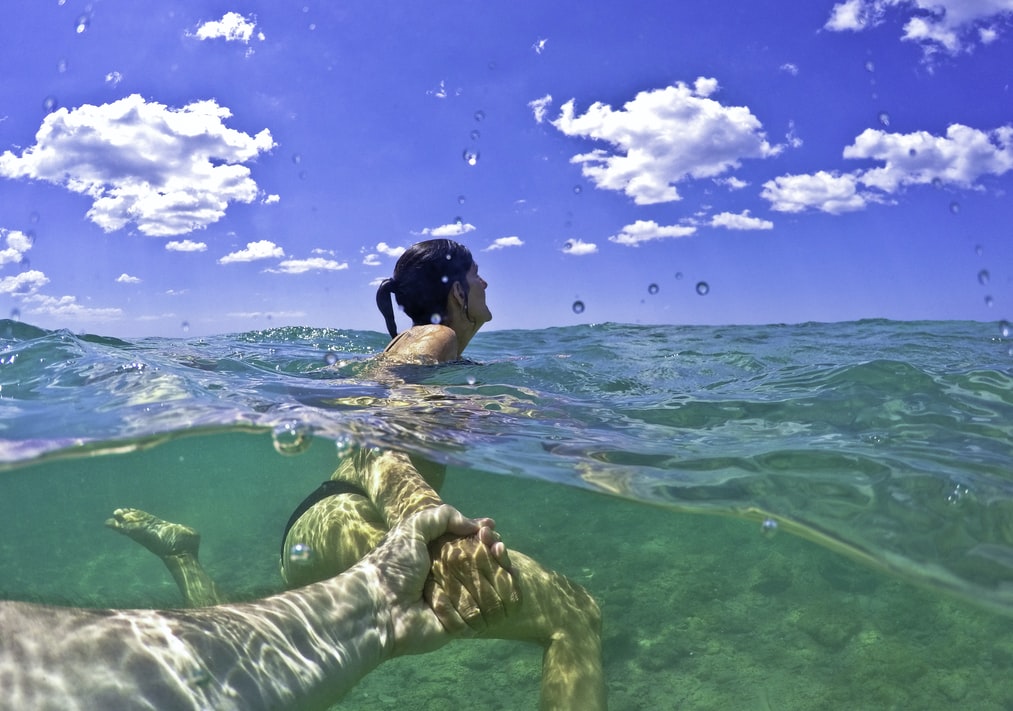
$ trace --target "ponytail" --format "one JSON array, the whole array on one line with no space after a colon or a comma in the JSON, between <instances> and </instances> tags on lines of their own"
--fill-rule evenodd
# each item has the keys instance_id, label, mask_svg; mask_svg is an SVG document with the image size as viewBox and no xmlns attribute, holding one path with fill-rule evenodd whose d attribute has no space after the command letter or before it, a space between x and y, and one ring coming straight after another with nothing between
<instances>
[{"instance_id":1,"label":"ponytail","mask_svg":"<svg viewBox=\"0 0 1013 711\"><path fill-rule=\"evenodd\" d=\"M392 279L388 278L381 283L377 291L376 298L376 304L384 318L388 332L391 338L397 337L397 328L392 301L392 295L396 288L396 282Z\"/></svg>"}]
</instances>

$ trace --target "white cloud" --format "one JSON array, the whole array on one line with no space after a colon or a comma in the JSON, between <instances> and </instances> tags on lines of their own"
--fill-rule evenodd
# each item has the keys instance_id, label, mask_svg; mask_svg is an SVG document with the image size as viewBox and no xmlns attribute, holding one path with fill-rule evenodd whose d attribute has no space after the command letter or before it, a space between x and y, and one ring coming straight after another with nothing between
<instances>
[{"instance_id":1,"label":"white cloud","mask_svg":"<svg viewBox=\"0 0 1013 711\"><path fill-rule=\"evenodd\" d=\"M710 225L713 227L722 227L734 230L771 230L775 224L771 221L765 220L751 216L749 210L745 210L739 214L725 212L715 215L711 220Z\"/></svg>"},{"instance_id":2,"label":"white cloud","mask_svg":"<svg viewBox=\"0 0 1013 711\"><path fill-rule=\"evenodd\" d=\"M475 230L475 226L469 223L459 221L434 228L424 228L420 234L427 235L434 237L454 237L462 235Z\"/></svg>"},{"instance_id":3,"label":"white cloud","mask_svg":"<svg viewBox=\"0 0 1013 711\"><path fill-rule=\"evenodd\" d=\"M248 243L246 248L229 254L217 260L219 264L226 264L242 262L249 262L264 259L281 258L285 256L284 250L279 246L268 240L260 240L260 241Z\"/></svg>"},{"instance_id":4,"label":"white cloud","mask_svg":"<svg viewBox=\"0 0 1013 711\"><path fill-rule=\"evenodd\" d=\"M398 258L407 250L403 247L392 247L384 242L376 244L376 250L380 253L392 258Z\"/></svg>"},{"instance_id":5,"label":"white cloud","mask_svg":"<svg viewBox=\"0 0 1013 711\"><path fill-rule=\"evenodd\" d=\"M577 238L566 241L562 250L564 254L578 256L582 256L596 253L598 249L597 245L593 243L587 243Z\"/></svg>"},{"instance_id":6,"label":"white cloud","mask_svg":"<svg viewBox=\"0 0 1013 711\"><path fill-rule=\"evenodd\" d=\"M365 255L363 259L363 265L368 266L380 266L381 264L379 259L379 255L374 253L370 253Z\"/></svg>"},{"instance_id":7,"label":"white cloud","mask_svg":"<svg viewBox=\"0 0 1013 711\"><path fill-rule=\"evenodd\" d=\"M548 40L547 38L539 38L532 46L533 51L537 54L542 54L546 47Z\"/></svg>"},{"instance_id":8,"label":"white cloud","mask_svg":"<svg viewBox=\"0 0 1013 711\"><path fill-rule=\"evenodd\" d=\"M870 169L860 174L860 183L892 194L905 185L933 183L936 179L962 187L969 187L982 177L988 175L999 176L1013 169L1013 128L1007 126L988 132L953 123L947 129L945 136L935 136L925 131L906 134L890 133L868 128L843 152L844 158L871 159L885 162L882 167Z\"/></svg>"},{"instance_id":9,"label":"white cloud","mask_svg":"<svg viewBox=\"0 0 1013 711\"><path fill-rule=\"evenodd\" d=\"M746 107L725 106L708 97L718 88L716 80L701 77L690 87L681 82L663 89L641 92L618 111L596 101L582 116L575 115L573 99L562 105L560 116L550 123L567 136L588 138L610 144L612 151L599 148L573 157L570 161L581 165L583 174L599 188L626 192L640 206L682 199L674 185L688 179L713 178L739 166L742 159L770 157L779 153L782 147L768 144L759 121Z\"/></svg>"},{"instance_id":10,"label":"white cloud","mask_svg":"<svg viewBox=\"0 0 1013 711\"><path fill-rule=\"evenodd\" d=\"M7 230L0 227L0 237L4 238L7 246L3 249L0 249L0 265L8 263L20 263L24 258L25 253L31 249L32 245L32 239L29 235L17 230Z\"/></svg>"},{"instance_id":11,"label":"white cloud","mask_svg":"<svg viewBox=\"0 0 1013 711\"><path fill-rule=\"evenodd\" d=\"M339 271L348 269L348 263L327 259L320 257L314 257L300 260L292 259L283 261L275 268L269 268L263 271L271 273L290 274L302 274L311 271Z\"/></svg>"},{"instance_id":12,"label":"white cloud","mask_svg":"<svg viewBox=\"0 0 1013 711\"><path fill-rule=\"evenodd\" d=\"M550 93L540 98L529 102L528 106L532 109L535 120L538 124L543 122L548 109L552 102L552 97Z\"/></svg>"},{"instance_id":13,"label":"white cloud","mask_svg":"<svg viewBox=\"0 0 1013 711\"><path fill-rule=\"evenodd\" d=\"M518 247L523 246L524 242L517 236L509 236L495 239L492 244L491 244L482 251L492 251L510 247Z\"/></svg>"},{"instance_id":14,"label":"white cloud","mask_svg":"<svg viewBox=\"0 0 1013 711\"><path fill-rule=\"evenodd\" d=\"M53 297L37 294L26 297L24 303L31 306L30 311L35 314L54 316L76 319L86 318L94 320L116 320L123 316L121 308L98 308L81 305L74 296Z\"/></svg>"},{"instance_id":15,"label":"white cloud","mask_svg":"<svg viewBox=\"0 0 1013 711\"><path fill-rule=\"evenodd\" d=\"M0 294L9 294L15 296L25 296L34 294L40 288L50 282L43 272L36 270L29 270L13 276L0 278Z\"/></svg>"},{"instance_id":16,"label":"white cloud","mask_svg":"<svg viewBox=\"0 0 1013 711\"><path fill-rule=\"evenodd\" d=\"M253 35L256 23L235 12L226 12L221 20L204 22L196 31L195 36L199 39L204 40L221 38L227 41L237 41L247 44ZM264 37L262 33L257 38L263 41Z\"/></svg>"},{"instance_id":17,"label":"white cloud","mask_svg":"<svg viewBox=\"0 0 1013 711\"><path fill-rule=\"evenodd\" d=\"M889 9L906 19L903 29L902 40L920 43L928 56L941 50L951 54L972 50L977 42L987 43L993 41L1013 13L1013 0L846 0L835 5L824 28L833 31L861 31L882 23Z\"/></svg>"},{"instance_id":18,"label":"white cloud","mask_svg":"<svg viewBox=\"0 0 1013 711\"><path fill-rule=\"evenodd\" d=\"M799 67L795 63L787 62L780 66L780 70L785 72L793 76L797 76L799 72Z\"/></svg>"},{"instance_id":19,"label":"white cloud","mask_svg":"<svg viewBox=\"0 0 1013 711\"><path fill-rule=\"evenodd\" d=\"M119 277L116 278L116 283L127 284L138 284L142 281L139 277L132 276L126 273L122 273Z\"/></svg>"},{"instance_id":20,"label":"white cloud","mask_svg":"<svg viewBox=\"0 0 1013 711\"><path fill-rule=\"evenodd\" d=\"M648 241L689 236L696 232L696 227L690 226L661 226L653 221L638 220L633 223L622 228L619 233L608 238L612 242L628 246L635 246Z\"/></svg>"},{"instance_id":21,"label":"white cloud","mask_svg":"<svg viewBox=\"0 0 1013 711\"><path fill-rule=\"evenodd\" d=\"M749 183L734 176L731 176L727 178L719 178L715 179L716 183L724 186L731 190L739 190L747 187Z\"/></svg>"},{"instance_id":22,"label":"white cloud","mask_svg":"<svg viewBox=\"0 0 1013 711\"><path fill-rule=\"evenodd\" d=\"M121 73L117 71L113 71L105 74L105 81L110 87L114 87L121 83L123 78Z\"/></svg>"},{"instance_id":23,"label":"white cloud","mask_svg":"<svg viewBox=\"0 0 1013 711\"><path fill-rule=\"evenodd\" d=\"M170 241L166 243L165 248L167 251L188 252L204 252L208 248L206 243L193 241L189 239L185 239L180 241Z\"/></svg>"},{"instance_id":24,"label":"white cloud","mask_svg":"<svg viewBox=\"0 0 1013 711\"><path fill-rule=\"evenodd\" d=\"M108 233L132 223L145 235L168 236L184 234L221 220L230 202L251 203L259 193L247 167L241 165L276 146L267 128L254 136L226 127L222 121L233 114L213 100L195 102L176 110L135 94L106 105L83 105L71 110L61 108L47 115L36 135L36 143L18 155L6 150L0 157L0 177L42 180L88 196L94 201L86 216Z\"/></svg>"},{"instance_id":25,"label":"white cloud","mask_svg":"<svg viewBox=\"0 0 1013 711\"><path fill-rule=\"evenodd\" d=\"M953 123L942 137L924 131L904 134L867 129L842 151L844 158L883 161L883 166L843 174L820 171L814 174L781 176L765 183L761 196L771 202L772 209L784 212L800 212L807 209L815 209L834 214L863 209L870 203L890 202L890 196L911 185L948 184L963 188L973 188L980 179L987 176L1002 176L1013 169L1013 127L1006 126L988 132Z\"/></svg>"},{"instance_id":26,"label":"white cloud","mask_svg":"<svg viewBox=\"0 0 1013 711\"><path fill-rule=\"evenodd\" d=\"M265 196L261 199L262 204L268 205L273 204L280 202L280 195L276 194L270 194Z\"/></svg>"},{"instance_id":27,"label":"white cloud","mask_svg":"<svg viewBox=\"0 0 1013 711\"><path fill-rule=\"evenodd\" d=\"M869 193L859 193L856 175L819 171L815 174L787 175L778 177L764 183L761 196L770 202L773 210L781 212L795 213L810 209L816 209L833 214L864 209L870 200Z\"/></svg>"}]
</instances>

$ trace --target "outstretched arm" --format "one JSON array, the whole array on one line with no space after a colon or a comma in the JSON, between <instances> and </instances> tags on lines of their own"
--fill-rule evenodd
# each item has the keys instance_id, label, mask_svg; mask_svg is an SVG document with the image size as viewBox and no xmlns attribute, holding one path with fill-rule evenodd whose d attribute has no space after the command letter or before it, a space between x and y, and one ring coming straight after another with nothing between
<instances>
[{"instance_id":1,"label":"outstretched arm","mask_svg":"<svg viewBox=\"0 0 1013 711\"><path fill-rule=\"evenodd\" d=\"M435 649L452 638L445 620L452 612L438 616L422 595L431 566L427 543L446 533L492 541L479 522L467 519L447 505L420 512L393 529L375 550L345 573L329 580L251 603L173 611L54 608L8 601L0 602L0 671L4 679L4 700L13 708L194 708L241 709L326 708L376 665L393 656ZM456 629L466 629L465 621L457 620Z\"/></svg>"}]
</instances>

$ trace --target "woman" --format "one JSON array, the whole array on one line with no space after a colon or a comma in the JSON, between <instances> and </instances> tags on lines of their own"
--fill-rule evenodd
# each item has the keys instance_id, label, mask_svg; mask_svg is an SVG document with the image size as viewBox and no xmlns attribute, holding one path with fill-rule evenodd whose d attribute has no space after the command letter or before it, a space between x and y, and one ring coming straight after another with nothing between
<instances>
[{"instance_id":1,"label":"woman","mask_svg":"<svg viewBox=\"0 0 1013 711\"><path fill-rule=\"evenodd\" d=\"M444 479L445 467L397 451L361 450L345 458L337 471L296 509L287 526L282 547L282 575L292 588L325 579L349 568L374 548L389 529L418 511L443 504L437 492ZM465 245L438 238L413 245L397 260L393 277L382 282L375 297L392 339L378 360L392 364L437 364L458 361L474 335L492 316L485 299L487 284L478 273L478 267ZM512 570L522 601L517 613L475 628L482 637L528 640L544 647L540 707L547 709L573 708L589 711L606 707L601 659L600 616L597 604L583 588L516 551L511 551ZM180 572L180 558L162 555L191 605L208 601L199 595L209 590L217 598L213 585L197 564L195 545L192 554L184 557ZM467 539L459 539L434 551L434 566L451 578L457 562L474 554ZM411 319L413 327L399 334L396 326L392 296ZM456 597L478 599L482 595L470 580L460 579Z\"/></svg>"}]
</instances>

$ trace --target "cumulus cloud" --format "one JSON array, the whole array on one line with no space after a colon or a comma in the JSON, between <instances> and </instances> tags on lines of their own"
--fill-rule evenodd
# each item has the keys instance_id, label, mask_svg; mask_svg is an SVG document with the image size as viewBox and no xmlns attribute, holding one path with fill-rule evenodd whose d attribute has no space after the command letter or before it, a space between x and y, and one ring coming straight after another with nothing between
<instances>
[{"instance_id":1,"label":"cumulus cloud","mask_svg":"<svg viewBox=\"0 0 1013 711\"><path fill-rule=\"evenodd\" d=\"M424 228L420 234L435 237L454 237L462 235L477 229L474 225L460 221L433 228Z\"/></svg>"},{"instance_id":2,"label":"cumulus cloud","mask_svg":"<svg viewBox=\"0 0 1013 711\"><path fill-rule=\"evenodd\" d=\"M383 241L375 245L378 252L392 258L398 258L407 250L403 247L392 247Z\"/></svg>"},{"instance_id":3,"label":"cumulus cloud","mask_svg":"<svg viewBox=\"0 0 1013 711\"><path fill-rule=\"evenodd\" d=\"M524 242L517 236L507 236L495 240L487 247L482 251L492 251L510 247L518 247L523 246Z\"/></svg>"},{"instance_id":4,"label":"cumulus cloud","mask_svg":"<svg viewBox=\"0 0 1013 711\"><path fill-rule=\"evenodd\" d=\"M40 288L46 285L50 281L43 272L36 270L27 270L16 275L0 278L0 294L8 294L14 296L27 296L35 294Z\"/></svg>"},{"instance_id":5,"label":"cumulus cloud","mask_svg":"<svg viewBox=\"0 0 1013 711\"><path fill-rule=\"evenodd\" d=\"M1013 169L1013 127L1006 126L990 131L984 131L959 124L949 126L944 136L936 136L924 131L903 134L867 129L842 151L844 158L881 161L881 166L844 174L822 171L811 174L781 176L765 183L761 195L771 203L772 209L784 212L800 212L807 209L814 209L834 214L863 209L870 203L890 202L891 196L912 185L945 184L972 189L983 177L1003 175Z\"/></svg>"},{"instance_id":6,"label":"cumulus cloud","mask_svg":"<svg viewBox=\"0 0 1013 711\"><path fill-rule=\"evenodd\" d=\"M142 281L139 277L132 276L126 273L122 273L119 277L116 278L116 283L127 284L138 284Z\"/></svg>"},{"instance_id":7,"label":"cumulus cloud","mask_svg":"<svg viewBox=\"0 0 1013 711\"><path fill-rule=\"evenodd\" d=\"M206 22L199 26L195 33L196 37L201 40L216 39L220 38L229 41L236 41L247 44L253 36L256 24L253 20L246 18L235 12L226 12L220 20ZM264 33L258 33L258 40L264 40Z\"/></svg>"},{"instance_id":8,"label":"cumulus cloud","mask_svg":"<svg viewBox=\"0 0 1013 711\"><path fill-rule=\"evenodd\" d=\"M280 258L285 256L284 250L279 246L268 240L260 240L260 241L248 243L246 248L229 254L217 260L219 264L226 264L244 262L248 262L265 259Z\"/></svg>"},{"instance_id":9,"label":"cumulus cloud","mask_svg":"<svg viewBox=\"0 0 1013 711\"><path fill-rule=\"evenodd\" d=\"M710 224L713 227L721 227L734 230L771 230L775 224L771 221L765 220L751 216L749 210L745 210L739 214L727 212L719 213L712 218Z\"/></svg>"},{"instance_id":10,"label":"cumulus cloud","mask_svg":"<svg viewBox=\"0 0 1013 711\"><path fill-rule=\"evenodd\" d=\"M188 252L203 252L207 250L207 244L203 242L198 242L187 239L179 241L170 241L166 243L165 248L167 251Z\"/></svg>"},{"instance_id":11,"label":"cumulus cloud","mask_svg":"<svg viewBox=\"0 0 1013 711\"><path fill-rule=\"evenodd\" d=\"M633 223L624 227L618 234L608 237L610 241L627 246L637 246L644 242L662 239L684 237L696 233L696 227L690 226L660 226L656 222L648 220L638 220Z\"/></svg>"},{"instance_id":12,"label":"cumulus cloud","mask_svg":"<svg viewBox=\"0 0 1013 711\"><path fill-rule=\"evenodd\" d=\"M971 50L978 42L987 43L994 41L1013 13L1013 0L845 0L834 5L824 28L831 31L862 31L882 23L890 9L906 19L903 29L902 40L920 43L928 55L941 51L952 54Z\"/></svg>"},{"instance_id":13,"label":"cumulus cloud","mask_svg":"<svg viewBox=\"0 0 1013 711\"><path fill-rule=\"evenodd\" d=\"M301 274L312 271L339 271L348 269L349 266L347 262L338 262L334 260L318 257L304 259L292 259L283 261L275 268L269 268L264 271L271 273L290 274Z\"/></svg>"},{"instance_id":14,"label":"cumulus cloud","mask_svg":"<svg viewBox=\"0 0 1013 711\"><path fill-rule=\"evenodd\" d=\"M596 253L598 249L597 245L593 243L587 243L578 238L565 241L562 251L565 254L576 256L582 256Z\"/></svg>"},{"instance_id":15,"label":"cumulus cloud","mask_svg":"<svg viewBox=\"0 0 1013 711\"><path fill-rule=\"evenodd\" d=\"M583 115L576 115L574 101L570 100L561 107L561 114L550 123L567 136L587 138L608 144L610 149L599 148L573 157L571 162L581 165L583 175L600 188L624 192L638 204L643 205L681 200L675 184L689 179L714 178L740 166L742 159L771 157L783 149L768 143L760 122L746 107L723 105L709 97L719 89L716 80L700 76L691 87L681 82L663 89L641 92L619 110L596 101Z\"/></svg>"},{"instance_id":16,"label":"cumulus cloud","mask_svg":"<svg viewBox=\"0 0 1013 711\"><path fill-rule=\"evenodd\" d=\"M380 266L381 263L379 259L379 255L374 253L369 253L364 256L362 264L365 266Z\"/></svg>"},{"instance_id":17,"label":"cumulus cloud","mask_svg":"<svg viewBox=\"0 0 1013 711\"><path fill-rule=\"evenodd\" d=\"M82 106L69 110L63 107L47 115L36 135L36 143L17 156L9 150L0 155L0 177L42 180L88 196L94 201L86 216L106 232L120 229L133 222L142 234L153 236L174 236L200 229L221 219L231 202L251 203L259 191L244 164L276 146L267 128L254 136L226 127L223 121L231 116L231 111L212 100L194 102L176 110L135 94L108 104Z\"/></svg>"},{"instance_id":18,"label":"cumulus cloud","mask_svg":"<svg viewBox=\"0 0 1013 711\"><path fill-rule=\"evenodd\" d=\"M31 249L32 245L32 239L29 235L17 230L7 230L0 227L0 237L4 240L6 247L0 250L0 265L8 263L20 263L25 257L25 253Z\"/></svg>"},{"instance_id":19,"label":"cumulus cloud","mask_svg":"<svg viewBox=\"0 0 1013 711\"><path fill-rule=\"evenodd\" d=\"M123 314L121 308L106 308L90 307L80 304L74 296L53 297L39 294L34 294L27 297L24 302L30 309L32 314L56 316L66 319L78 319L87 318L93 320L115 320L121 318Z\"/></svg>"}]
</instances>

